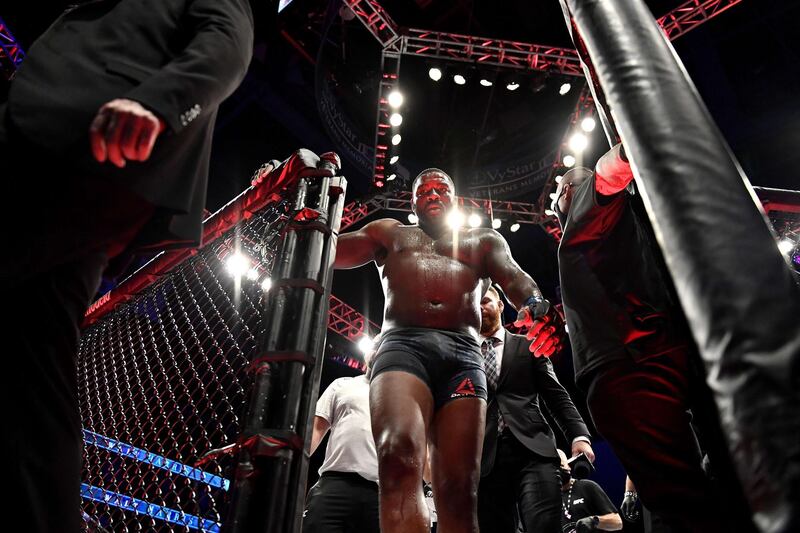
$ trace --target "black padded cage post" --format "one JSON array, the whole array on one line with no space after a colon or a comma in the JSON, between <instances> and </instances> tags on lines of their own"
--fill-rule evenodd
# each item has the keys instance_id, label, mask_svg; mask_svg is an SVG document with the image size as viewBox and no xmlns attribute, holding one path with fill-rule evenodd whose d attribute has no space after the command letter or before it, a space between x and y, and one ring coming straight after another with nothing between
<instances>
[{"instance_id":1,"label":"black padded cage post","mask_svg":"<svg viewBox=\"0 0 800 533\"><path fill-rule=\"evenodd\" d=\"M282 237L279 258L273 269L274 284L264 310L265 324L264 333L250 368L255 376L248 413L245 418L228 517L222 530L233 533L255 532L264 533L300 532L308 464L308 447L321 374L333 264L344 202L346 182L342 176L317 178L302 178L299 183L291 217ZM337 173L340 165L335 154L326 154L321 158Z\"/></svg>"},{"instance_id":2,"label":"black padded cage post","mask_svg":"<svg viewBox=\"0 0 800 533\"><path fill-rule=\"evenodd\" d=\"M633 167L635 178L696 343L704 361L708 383L713 392L728 445L757 527L764 532L800 531L800 367L800 288L796 277L777 248L772 231L752 189L671 46L642 0L560 0L591 60L593 71Z\"/></svg>"}]
</instances>

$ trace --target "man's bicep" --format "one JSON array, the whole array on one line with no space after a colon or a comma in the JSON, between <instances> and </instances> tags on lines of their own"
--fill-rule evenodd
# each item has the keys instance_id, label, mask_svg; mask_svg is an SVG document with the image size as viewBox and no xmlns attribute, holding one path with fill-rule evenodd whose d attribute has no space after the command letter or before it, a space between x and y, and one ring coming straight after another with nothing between
<instances>
[{"instance_id":1,"label":"man's bicep","mask_svg":"<svg viewBox=\"0 0 800 533\"><path fill-rule=\"evenodd\" d=\"M334 264L334 268L341 269L357 268L377 259L379 254L383 248L380 239L382 228L374 223L371 223L366 226L356 231L343 234L338 237L337 243L336 258Z\"/></svg>"}]
</instances>

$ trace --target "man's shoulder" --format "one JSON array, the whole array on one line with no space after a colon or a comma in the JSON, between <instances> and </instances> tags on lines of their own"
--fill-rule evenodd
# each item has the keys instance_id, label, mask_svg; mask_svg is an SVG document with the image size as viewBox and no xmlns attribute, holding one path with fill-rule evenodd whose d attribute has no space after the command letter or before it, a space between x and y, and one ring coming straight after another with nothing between
<instances>
[{"instance_id":1,"label":"man's shoulder","mask_svg":"<svg viewBox=\"0 0 800 533\"><path fill-rule=\"evenodd\" d=\"M575 481L576 485L578 489L589 492L600 491L602 492L604 490L596 482L590 479L579 479Z\"/></svg>"}]
</instances>

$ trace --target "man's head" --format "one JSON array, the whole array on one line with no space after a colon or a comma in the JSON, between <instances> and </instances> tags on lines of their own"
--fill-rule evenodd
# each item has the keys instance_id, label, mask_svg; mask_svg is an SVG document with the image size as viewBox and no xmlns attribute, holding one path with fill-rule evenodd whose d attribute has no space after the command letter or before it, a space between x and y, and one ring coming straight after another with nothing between
<instances>
[{"instance_id":1,"label":"man's head","mask_svg":"<svg viewBox=\"0 0 800 533\"><path fill-rule=\"evenodd\" d=\"M555 192L556 196L551 205L551 209L555 212L563 228L570 208L574 190L582 183L593 175L592 170L585 167L576 167L565 173L559 183Z\"/></svg>"},{"instance_id":2,"label":"man's head","mask_svg":"<svg viewBox=\"0 0 800 533\"><path fill-rule=\"evenodd\" d=\"M412 210L423 223L432 223L439 224L444 223L447 214L455 200L455 186L452 178L442 170L435 168L430 168L421 172L415 179L412 185Z\"/></svg>"},{"instance_id":3,"label":"man's head","mask_svg":"<svg viewBox=\"0 0 800 533\"><path fill-rule=\"evenodd\" d=\"M482 320L481 325L481 334L488 337L498 330L501 325L504 304L497 289L490 285L482 298L480 303Z\"/></svg>"}]
</instances>

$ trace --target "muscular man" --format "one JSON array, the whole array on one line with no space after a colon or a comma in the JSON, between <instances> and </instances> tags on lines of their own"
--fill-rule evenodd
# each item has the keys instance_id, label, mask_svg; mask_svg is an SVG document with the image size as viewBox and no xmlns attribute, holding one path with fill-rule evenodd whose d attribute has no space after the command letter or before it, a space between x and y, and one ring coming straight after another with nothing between
<instances>
[{"instance_id":1,"label":"muscular man","mask_svg":"<svg viewBox=\"0 0 800 533\"><path fill-rule=\"evenodd\" d=\"M622 520L615 507L601 487L593 481L586 479L573 479L566 455L563 451L557 450L560 458L559 477L561 484L561 525L563 533L584 533L595 530L612 531L621 530L623 526Z\"/></svg>"},{"instance_id":2,"label":"muscular man","mask_svg":"<svg viewBox=\"0 0 800 533\"><path fill-rule=\"evenodd\" d=\"M531 325L536 318L547 326L539 327L532 346L540 356L556 349L559 340L553 337L555 315L533 280L514 262L506 242L495 230L480 228L452 230L445 221L455 199L453 179L439 169L427 169L412 184L413 209L419 220L419 225L405 225L390 219L377 220L339 238L336 268L353 268L375 261L381 277L385 299L382 337L374 358L370 395L370 407L379 465L381 531L426 532L429 526L422 490L422 475L426 454L426 443L430 437L433 477L439 532L477 532L476 500L485 413L486 381L477 340L480 323L479 301L485 290L484 278L491 278L505 290L511 302L520 309L521 318Z\"/></svg>"},{"instance_id":3,"label":"muscular man","mask_svg":"<svg viewBox=\"0 0 800 533\"><path fill-rule=\"evenodd\" d=\"M69 8L31 47L10 87L7 105L0 105L0 159L3 165L4 197L28 208L24 219L6 209L0 216L4 227L13 227L5 243L9 254L0 261L0 290L6 301L15 302L15 311L0 330L8 354L2 384L3 456L15 458L8 472L11 498L5 504L26 518L26 531L80 532L79 495L82 445L75 360L79 325L108 261L131 247L192 244L200 241L212 132L218 106L242 80L252 55L252 17L247 0L122 0L82 2Z\"/></svg>"},{"instance_id":4,"label":"muscular man","mask_svg":"<svg viewBox=\"0 0 800 533\"><path fill-rule=\"evenodd\" d=\"M598 161L595 173L583 167L569 171L559 185L553 205L564 230L558 254L562 294L573 352L576 383L587 392L587 403L598 431L606 438L638 489L643 504L678 531L750 531L749 514L728 458L716 418L716 413L686 326L654 241L626 189L634 176L619 144ZM712 450L725 495L713 488L702 466L701 450L691 425L691 411L701 419L710 455Z\"/></svg>"},{"instance_id":5,"label":"muscular man","mask_svg":"<svg viewBox=\"0 0 800 533\"><path fill-rule=\"evenodd\" d=\"M549 359L531 357L524 336L508 333L502 325L504 303L495 287L489 287L481 301L481 346L486 368L489 393L478 499L478 514L481 533L513 533L517 530L515 520L515 503L525 531L545 533L560 531L561 501L557 474L559 461L552 430L540 411L539 400L543 400L564 434L572 443L572 454L585 453L591 461L595 457L589 442L588 430L567 392L559 382Z\"/></svg>"}]
</instances>

